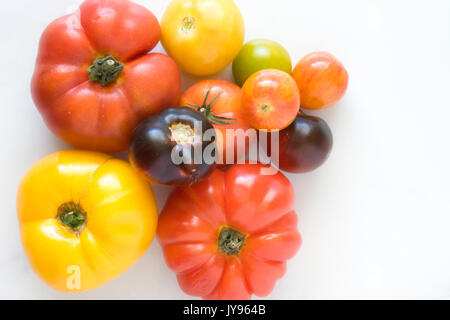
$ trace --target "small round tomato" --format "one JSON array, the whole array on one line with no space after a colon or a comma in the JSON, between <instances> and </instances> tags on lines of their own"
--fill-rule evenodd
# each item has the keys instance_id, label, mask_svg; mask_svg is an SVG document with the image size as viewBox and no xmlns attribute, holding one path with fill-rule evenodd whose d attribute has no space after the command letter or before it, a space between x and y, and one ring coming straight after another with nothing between
<instances>
[{"instance_id":1,"label":"small round tomato","mask_svg":"<svg viewBox=\"0 0 450 320\"><path fill-rule=\"evenodd\" d=\"M325 121L320 118L299 113L299 114L291 125L285 129L279 132L279 137L278 152L279 150L278 164L275 163L281 170L292 173L306 173L314 170L321 166L328 158L333 146L333 137L331 129ZM267 142L267 154L271 157L272 148L270 133Z\"/></svg>"},{"instance_id":2,"label":"small round tomato","mask_svg":"<svg viewBox=\"0 0 450 320\"><path fill-rule=\"evenodd\" d=\"M277 69L286 72L290 74L292 71L292 65L290 56L286 49L276 42L264 39L257 39L251 41L244 45L233 63L233 73L236 83L241 87L249 77L256 72L266 69Z\"/></svg>"},{"instance_id":3,"label":"small round tomato","mask_svg":"<svg viewBox=\"0 0 450 320\"><path fill-rule=\"evenodd\" d=\"M244 23L243 18L238 8L232 0L172 0L165 12L161 22L162 34L162 44L168 53L185 72L199 76L205 76L212 75L222 70L230 64L239 52L244 40Z\"/></svg>"},{"instance_id":4,"label":"small round tomato","mask_svg":"<svg viewBox=\"0 0 450 320\"><path fill-rule=\"evenodd\" d=\"M282 130L291 124L299 111L300 101L300 95L296 83L290 75L282 71L273 69L266 69L258 72L252 75L246 82L243 87L243 103L242 105L244 117L253 128L261 130Z\"/></svg>"},{"instance_id":5,"label":"small round tomato","mask_svg":"<svg viewBox=\"0 0 450 320\"><path fill-rule=\"evenodd\" d=\"M254 137L250 136L247 138L240 134L246 132L250 127L241 115L242 93L241 88L230 82L221 80L204 80L194 85L184 92L180 100L180 105L185 106L193 105L200 106L204 103L205 98L208 94L210 98L205 104L209 104L214 98L218 97L211 106L211 113L222 118L233 119L234 121L227 124L223 123L212 123L218 133L216 141L217 145L219 164L234 164L246 154L250 144ZM226 139L227 130L234 130L235 135L234 139ZM240 143L240 137L244 138L246 142ZM233 160L226 157L232 158L230 154L233 150Z\"/></svg>"},{"instance_id":6,"label":"small round tomato","mask_svg":"<svg viewBox=\"0 0 450 320\"><path fill-rule=\"evenodd\" d=\"M293 76L297 83L302 98L301 107L308 109L321 109L329 107L338 102L344 95L348 86L348 73L342 64L332 55L326 52L314 52L302 58L293 71Z\"/></svg>"},{"instance_id":7,"label":"small round tomato","mask_svg":"<svg viewBox=\"0 0 450 320\"><path fill-rule=\"evenodd\" d=\"M146 119L138 126L133 134L130 144L129 159L132 166L144 176L149 182L170 185L181 185L194 183L208 176L215 167L215 150L214 129L206 118L201 113L189 108L168 108L157 115ZM209 129L213 133L209 142L204 135ZM206 148L211 149L211 160L204 157L208 155Z\"/></svg>"}]
</instances>

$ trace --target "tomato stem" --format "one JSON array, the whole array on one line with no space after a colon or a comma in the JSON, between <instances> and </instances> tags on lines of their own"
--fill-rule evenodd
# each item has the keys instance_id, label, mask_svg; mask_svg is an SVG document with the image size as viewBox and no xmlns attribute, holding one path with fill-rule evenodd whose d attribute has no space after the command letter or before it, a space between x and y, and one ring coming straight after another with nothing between
<instances>
[{"instance_id":1,"label":"tomato stem","mask_svg":"<svg viewBox=\"0 0 450 320\"><path fill-rule=\"evenodd\" d=\"M220 232L218 240L218 251L221 251L229 256L235 255L239 255L240 252L245 243L245 239L247 238L247 235L242 233L237 230L230 227L223 227Z\"/></svg>"},{"instance_id":2,"label":"tomato stem","mask_svg":"<svg viewBox=\"0 0 450 320\"><path fill-rule=\"evenodd\" d=\"M83 231L86 226L87 217L86 213L83 209L80 204L77 204L73 202L65 203L58 208L57 217L58 221L70 231L74 233L79 234Z\"/></svg>"},{"instance_id":3,"label":"tomato stem","mask_svg":"<svg viewBox=\"0 0 450 320\"><path fill-rule=\"evenodd\" d=\"M88 69L89 79L94 82L98 82L104 87L109 85L115 82L124 68L124 66L121 62L117 61L112 55L102 58L96 59L93 63Z\"/></svg>"},{"instance_id":4,"label":"tomato stem","mask_svg":"<svg viewBox=\"0 0 450 320\"><path fill-rule=\"evenodd\" d=\"M303 110L299 109L298 115L301 116L306 116L305 112Z\"/></svg>"},{"instance_id":5,"label":"tomato stem","mask_svg":"<svg viewBox=\"0 0 450 320\"><path fill-rule=\"evenodd\" d=\"M187 33L192 30L195 29L195 18L191 17L185 17L182 21L182 30Z\"/></svg>"},{"instance_id":6,"label":"tomato stem","mask_svg":"<svg viewBox=\"0 0 450 320\"><path fill-rule=\"evenodd\" d=\"M261 111L266 112L268 112L271 108L271 106L267 104L262 104L260 107Z\"/></svg>"},{"instance_id":7,"label":"tomato stem","mask_svg":"<svg viewBox=\"0 0 450 320\"><path fill-rule=\"evenodd\" d=\"M198 112L202 113L210 122L214 124L225 125L230 125L235 124L237 123L237 119L218 116L217 115L213 113L211 109L213 104L220 98L221 93L220 93L208 104L208 100L210 93L211 90L208 90L206 94L205 98L201 106L200 106L193 104L188 104L188 106L195 108Z\"/></svg>"}]
</instances>

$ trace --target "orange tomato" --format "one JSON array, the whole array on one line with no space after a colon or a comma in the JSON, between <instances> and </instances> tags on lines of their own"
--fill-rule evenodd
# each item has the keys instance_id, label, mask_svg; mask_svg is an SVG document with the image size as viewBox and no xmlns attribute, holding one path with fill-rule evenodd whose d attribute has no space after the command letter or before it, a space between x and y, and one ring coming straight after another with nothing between
<instances>
[{"instance_id":1,"label":"orange tomato","mask_svg":"<svg viewBox=\"0 0 450 320\"><path fill-rule=\"evenodd\" d=\"M216 143L219 154L219 158L225 164L230 164L237 163L238 160L243 157L248 149L249 144L255 137L249 136L249 138L245 138L245 142L240 145L245 149L238 148L240 135L235 131L236 134L234 139L226 139L226 130L241 130L245 132L251 127L243 117L241 113L242 95L241 88L231 82L220 80L205 80L197 83L184 92L180 100L180 106L187 106L190 104L201 106L209 90L209 98L208 103L217 96L219 98L211 105L211 111L217 116L235 119L235 123L227 125L213 123L214 128L221 133L217 137ZM227 163L227 157L232 157L228 154L233 150L233 163Z\"/></svg>"},{"instance_id":2,"label":"orange tomato","mask_svg":"<svg viewBox=\"0 0 450 320\"><path fill-rule=\"evenodd\" d=\"M191 186L178 188L173 192L161 214L157 232L158 239L163 248L167 264L176 273L180 287L189 295L202 297L206 299L249 299L251 295L264 296L270 294L276 283L286 272L286 261L294 256L301 246L301 237L297 229L297 215L293 210L295 198L294 190L288 179L280 171L275 175L261 175L263 165L234 165L227 171L216 170L209 178Z\"/></svg>"},{"instance_id":3,"label":"orange tomato","mask_svg":"<svg viewBox=\"0 0 450 320\"><path fill-rule=\"evenodd\" d=\"M329 107L338 102L344 95L348 86L348 73L342 64L332 55L326 52L315 52L309 54L300 60L293 72L293 76L297 83L302 98L301 103L301 108L312 109L321 109Z\"/></svg>"},{"instance_id":4,"label":"orange tomato","mask_svg":"<svg viewBox=\"0 0 450 320\"><path fill-rule=\"evenodd\" d=\"M290 75L282 71L273 69L266 69L258 72L252 75L245 83L243 87L243 99L242 105L244 117L253 128L263 130L281 130L287 127L292 123L299 111L300 105L300 95L296 83Z\"/></svg>"}]
</instances>

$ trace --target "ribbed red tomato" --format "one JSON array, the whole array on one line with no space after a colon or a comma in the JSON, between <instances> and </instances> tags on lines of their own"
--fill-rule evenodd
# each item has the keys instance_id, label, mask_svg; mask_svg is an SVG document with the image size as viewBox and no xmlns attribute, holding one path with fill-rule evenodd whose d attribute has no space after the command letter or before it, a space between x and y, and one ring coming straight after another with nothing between
<instances>
[{"instance_id":1,"label":"ribbed red tomato","mask_svg":"<svg viewBox=\"0 0 450 320\"><path fill-rule=\"evenodd\" d=\"M301 237L297 229L297 215L293 210L295 197L293 188L288 179L279 172L275 175L261 175L262 165L234 165L226 172L217 170L207 179L195 185L176 189L170 197L161 215L157 233L168 265L177 275L180 287L189 295L202 297L206 299L249 299L251 295L266 296L272 291L277 280L285 274L287 260L293 257L301 246Z\"/></svg>"},{"instance_id":2,"label":"ribbed red tomato","mask_svg":"<svg viewBox=\"0 0 450 320\"><path fill-rule=\"evenodd\" d=\"M132 132L142 119L165 108L176 104L181 92L181 76L178 68L171 58L162 54L146 54L159 43L161 31L158 21L150 11L143 7L126 0L85 0L77 12L58 19L49 25L41 37L39 52L32 84L32 93L35 102L49 128L57 135L71 145L79 148L110 152L122 151L126 149Z\"/></svg>"}]
</instances>

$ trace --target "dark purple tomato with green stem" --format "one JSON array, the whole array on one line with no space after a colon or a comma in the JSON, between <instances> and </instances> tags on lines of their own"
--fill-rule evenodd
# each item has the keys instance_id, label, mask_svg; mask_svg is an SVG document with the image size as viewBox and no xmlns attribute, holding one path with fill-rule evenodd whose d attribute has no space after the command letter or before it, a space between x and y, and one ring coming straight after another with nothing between
<instances>
[{"instance_id":1,"label":"dark purple tomato with green stem","mask_svg":"<svg viewBox=\"0 0 450 320\"><path fill-rule=\"evenodd\" d=\"M207 118L202 113L187 107L176 107L164 110L159 114L148 118L141 123L134 132L130 142L129 159L133 167L143 175L148 181L153 183L178 186L195 183L208 176L215 169L215 135L210 135L211 140L203 138L206 131L215 132L213 127ZM212 150L211 154L212 160L204 157L206 148Z\"/></svg>"}]
</instances>

